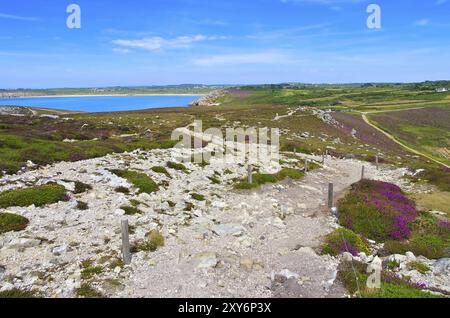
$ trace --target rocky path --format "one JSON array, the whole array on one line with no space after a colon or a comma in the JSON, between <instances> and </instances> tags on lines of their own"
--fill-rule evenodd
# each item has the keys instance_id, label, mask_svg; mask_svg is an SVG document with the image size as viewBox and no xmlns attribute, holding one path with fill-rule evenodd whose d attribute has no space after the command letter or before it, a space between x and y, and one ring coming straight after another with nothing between
<instances>
[{"instance_id":1,"label":"rocky path","mask_svg":"<svg viewBox=\"0 0 450 318\"><path fill-rule=\"evenodd\" d=\"M41 207L13 207L0 210L25 216L31 221L24 231L0 234L0 291L15 288L37 290L47 297L75 297L77 289L85 282L108 297L342 297L346 292L334 283L338 259L316 254L322 237L332 231L335 221L325 207L328 183L332 181L338 194L360 178L362 162L352 160L328 159L324 168L309 172L304 179L266 186L256 191L234 191L231 185L233 178L242 178L246 173L246 167L215 162L203 168L192 163L186 164L188 172L169 169L170 177L152 171L152 167L165 165L172 157L169 150L156 150L148 152L137 151L72 163L63 162L0 179L0 191L54 182L64 185L70 194L70 200ZM158 229L165 236L165 246L154 252L141 252L134 254L132 264L124 267L115 265L121 253L120 221L126 217L135 229L130 238L132 242L143 239L149 230ZM151 194L139 193L125 180L111 173L108 169L128 169L147 173L161 186L159 191ZM378 170L368 165L365 174L371 178L397 183L401 182L402 170ZM93 189L81 194L73 194L74 180L92 185ZM140 214L126 216L122 206L129 205L131 201L139 202ZM95 270L93 275L83 278L83 265L88 261ZM77 201L88 202L88 209L83 211L76 209ZM197 201L192 198L191 193L204 194L206 201ZM130 188L130 194L116 193L116 187ZM218 185L210 181L213 175L221 179Z\"/></svg>"},{"instance_id":2,"label":"rocky path","mask_svg":"<svg viewBox=\"0 0 450 318\"><path fill-rule=\"evenodd\" d=\"M215 204L221 208L216 213L199 215L192 226L179 229L178 233L167 241L166 247L148 260L137 255L133 263L134 275L125 283L126 288L119 296L150 297L343 297L346 291L335 283L336 271L338 260L329 256L320 256L315 252L321 243L321 238L332 230L335 224L326 207L328 183L333 182L338 193L344 190L361 177L361 163L356 161L328 159L324 169L311 172L302 181L291 181L276 185L270 185L253 192L230 192ZM400 180L401 171L378 171L372 167L367 167L367 176L388 181Z\"/></svg>"}]
</instances>

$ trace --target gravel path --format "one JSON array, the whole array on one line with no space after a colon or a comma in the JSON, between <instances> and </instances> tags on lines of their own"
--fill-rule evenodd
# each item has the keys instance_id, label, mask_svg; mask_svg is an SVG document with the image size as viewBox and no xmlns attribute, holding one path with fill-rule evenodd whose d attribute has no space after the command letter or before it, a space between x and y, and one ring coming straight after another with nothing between
<instances>
[{"instance_id":1,"label":"gravel path","mask_svg":"<svg viewBox=\"0 0 450 318\"><path fill-rule=\"evenodd\" d=\"M361 163L357 161L328 159L325 168L311 172L302 181L291 181L276 185L270 185L253 192L231 192L222 199L224 209L211 215L199 215L192 226L181 228L175 237L170 238L161 253L156 253L151 260L135 255L138 259L133 262L134 274L126 283L126 288L119 296L150 297L344 297L346 292L342 287L334 283L338 260L329 256L320 256L315 252L321 243L321 238L332 230L335 225L334 219L327 213L326 202L328 183L333 181L337 193L342 192L361 177ZM366 166L366 177L389 181L398 181L401 174L400 170L386 171L377 171L374 167Z\"/></svg>"}]
</instances>

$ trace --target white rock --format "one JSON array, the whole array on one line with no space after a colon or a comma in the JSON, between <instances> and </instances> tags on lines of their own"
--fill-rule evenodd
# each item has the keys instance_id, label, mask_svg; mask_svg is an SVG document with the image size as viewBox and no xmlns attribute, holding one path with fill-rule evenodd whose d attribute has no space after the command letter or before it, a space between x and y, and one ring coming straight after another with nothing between
<instances>
[{"instance_id":1,"label":"white rock","mask_svg":"<svg viewBox=\"0 0 450 318\"><path fill-rule=\"evenodd\" d=\"M19 249L35 247L41 244L41 241L36 239L18 238L20 239L14 239L8 243L10 244L6 245L11 249Z\"/></svg>"},{"instance_id":2,"label":"white rock","mask_svg":"<svg viewBox=\"0 0 450 318\"><path fill-rule=\"evenodd\" d=\"M194 255L194 257L193 257L197 264L197 268L205 269L209 268L213 268L217 266L218 262L216 253L201 253Z\"/></svg>"},{"instance_id":3,"label":"white rock","mask_svg":"<svg viewBox=\"0 0 450 318\"><path fill-rule=\"evenodd\" d=\"M214 226L213 231L215 233L220 236L231 235L235 236L239 236L242 235L245 230L246 229L242 226L238 224L222 224Z\"/></svg>"},{"instance_id":4,"label":"white rock","mask_svg":"<svg viewBox=\"0 0 450 318\"><path fill-rule=\"evenodd\" d=\"M415 255L411 252L406 252L405 256L407 257L408 261L415 261L416 259Z\"/></svg>"},{"instance_id":5,"label":"white rock","mask_svg":"<svg viewBox=\"0 0 450 318\"><path fill-rule=\"evenodd\" d=\"M67 248L67 246L63 245L65 246L61 246L55 247L52 249L52 253L55 255L60 255L66 252Z\"/></svg>"}]
</instances>

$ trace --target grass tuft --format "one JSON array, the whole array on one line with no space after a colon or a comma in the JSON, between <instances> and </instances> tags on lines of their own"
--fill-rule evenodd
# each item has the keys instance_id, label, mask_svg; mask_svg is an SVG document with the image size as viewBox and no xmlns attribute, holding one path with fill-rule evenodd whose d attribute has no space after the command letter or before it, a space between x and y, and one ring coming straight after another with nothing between
<instances>
[{"instance_id":1,"label":"grass tuft","mask_svg":"<svg viewBox=\"0 0 450 318\"><path fill-rule=\"evenodd\" d=\"M63 186L55 184L45 184L47 185L38 186L30 188L11 190L0 193L0 208L6 208L14 206L23 207L27 207L33 205L33 204L38 207L41 207L45 205L55 203L61 201L65 199L66 190Z\"/></svg>"}]
</instances>

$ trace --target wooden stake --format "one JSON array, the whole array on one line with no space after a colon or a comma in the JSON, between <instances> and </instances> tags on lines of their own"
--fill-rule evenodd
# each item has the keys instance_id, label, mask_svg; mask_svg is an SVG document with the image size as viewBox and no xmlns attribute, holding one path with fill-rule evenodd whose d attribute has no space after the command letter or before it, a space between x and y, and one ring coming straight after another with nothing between
<instances>
[{"instance_id":1,"label":"wooden stake","mask_svg":"<svg viewBox=\"0 0 450 318\"><path fill-rule=\"evenodd\" d=\"M305 172L308 172L308 159L305 159Z\"/></svg>"},{"instance_id":2,"label":"wooden stake","mask_svg":"<svg viewBox=\"0 0 450 318\"><path fill-rule=\"evenodd\" d=\"M129 237L129 227L128 220L122 220L121 222L122 242L122 247L123 259L124 263L128 265L129 264L131 263L131 255Z\"/></svg>"},{"instance_id":3,"label":"wooden stake","mask_svg":"<svg viewBox=\"0 0 450 318\"><path fill-rule=\"evenodd\" d=\"M252 174L253 172L252 165L249 164L248 167L248 183L251 183L249 184L253 183L253 178Z\"/></svg>"},{"instance_id":4,"label":"wooden stake","mask_svg":"<svg viewBox=\"0 0 450 318\"><path fill-rule=\"evenodd\" d=\"M378 155L375 157L376 165L377 170L379 170L379 157Z\"/></svg>"},{"instance_id":5,"label":"wooden stake","mask_svg":"<svg viewBox=\"0 0 450 318\"><path fill-rule=\"evenodd\" d=\"M365 167L363 164L361 172L361 180L364 180L365 174Z\"/></svg>"},{"instance_id":6,"label":"wooden stake","mask_svg":"<svg viewBox=\"0 0 450 318\"><path fill-rule=\"evenodd\" d=\"M329 183L328 192L328 206L330 209L333 208L334 204L334 185L333 183Z\"/></svg>"}]
</instances>

